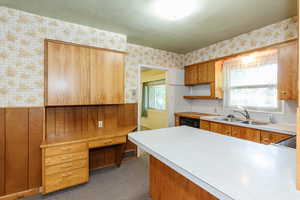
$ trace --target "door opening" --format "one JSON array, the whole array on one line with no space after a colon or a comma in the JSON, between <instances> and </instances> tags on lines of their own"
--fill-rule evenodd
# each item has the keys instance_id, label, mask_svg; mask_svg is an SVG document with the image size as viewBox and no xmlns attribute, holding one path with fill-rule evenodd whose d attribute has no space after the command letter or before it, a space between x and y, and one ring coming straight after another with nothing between
<instances>
[{"instance_id":1,"label":"door opening","mask_svg":"<svg viewBox=\"0 0 300 200\"><path fill-rule=\"evenodd\" d=\"M168 127L168 119L167 84L166 80L167 78L167 70L145 67L141 67L140 74L140 110L139 115L140 121L139 126L139 130L148 130L164 128Z\"/></svg>"}]
</instances>

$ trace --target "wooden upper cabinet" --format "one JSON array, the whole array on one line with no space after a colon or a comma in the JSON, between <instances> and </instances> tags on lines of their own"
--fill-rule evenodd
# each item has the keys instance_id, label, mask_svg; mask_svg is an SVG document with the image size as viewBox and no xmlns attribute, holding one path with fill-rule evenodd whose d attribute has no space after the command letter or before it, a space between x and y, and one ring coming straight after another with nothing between
<instances>
[{"instance_id":1,"label":"wooden upper cabinet","mask_svg":"<svg viewBox=\"0 0 300 200\"><path fill-rule=\"evenodd\" d=\"M185 85L189 86L190 85L194 85L198 84L199 80L198 82L198 65L189 65L191 66L186 66L185 69Z\"/></svg>"},{"instance_id":2,"label":"wooden upper cabinet","mask_svg":"<svg viewBox=\"0 0 300 200\"><path fill-rule=\"evenodd\" d=\"M278 96L280 100L296 100L298 95L297 95L298 73L298 60L297 55L298 53L297 42L293 42L291 43L285 44L278 47Z\"/></svg>"},{"instance_id":3,"label":"wooden upper cabinet","mask_svg":"<svg viewBox=\"0 0 300 200\"><path fill-rule=\"evenodd\" d=\"M47 40L45 43L46 48L45 65L45 106L78 105L103 104L120 104L124 102L124 53L102 49L55 41Z\"/></svg>"},{"instance_id":4,"label":"wooden upper cabinet","mask_svg":"<svg viewBox=\"0 0 300 200\"><path fill-rule=\"evenodd\" d=\"M124 103L124 54L107 51L100 50L96 49L91 49L91 77L90 81L91 91L91 104L119 104Z\"/></svg>"},{"instance_id":5,"label":"wooden upper cabinet","mask_svg":"<svg viewBox=\"0 0 300 200\"><path fill-rule=\"evenodd\" d=\"M46 49L46 57L45 80L46 85L45 90L45 101L46 105L75 105L88 104L90 103L89 98L89 73L90 52L88 48L78 46L59 43L52 42L48 42Z\"/></svg>"},{"instance_id":6,"label":"wooden upper cabinet","mask_svg":"<svg viewBox=\"0 0 300 200\"><path fill-rule=\"evenodd\" d=\"M202 63L204 64L199 64L198 67L198 82L196 83L201 84L210 82L208 80L208 63Z\"/></svg>"},{"instance_id":7,"label":"wooden upper cabinet","mask_svg":"<svg viewBox=\"0 0 300 200\"><path fill-rule=\"evenodd\" d=\"M214 62L211 62L207 63L207 81L210 82L215 82L216 78L215 76L216 74L216 68L217 70L216 62L212 61Z\"/></svg>"}]
</instances>

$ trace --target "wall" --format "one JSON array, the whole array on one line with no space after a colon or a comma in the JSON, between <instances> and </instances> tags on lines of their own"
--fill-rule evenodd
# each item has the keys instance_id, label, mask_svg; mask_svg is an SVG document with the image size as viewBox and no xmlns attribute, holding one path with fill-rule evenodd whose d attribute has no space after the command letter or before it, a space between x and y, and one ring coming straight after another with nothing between
<instances>
[{"instance_id":1,"label":"wall","mask_svg":"<svg viewBox=\"0 0 300 200\"><path fill-rule=\"evenodd\" d=\"M148 113L147 117L142 117L141 120L141 126L145 127L149 129L155 129L164 128L168 127L168 110L160 110L148 109ZM141 86L143 82L155 81L164 79L168 78L166 76L166 71L160 70L148 70L146 71L142 71L141 74ZM169 106L167 105L166 105L167 107Z\"/></svg>"},{"instance_id":2,"label":"wall","mask_svg":"<svg viewBox=\"0 0 300 200\"><path fill-rule=\"evenodd\" d=\"M128 55L126 58L126 88L125 92L126 96L126 102L137 102L138 100L137 92L138 88L138 76L139 70L138 72L139 67L147 65L150 66L157 66L166 67L172 69L177 69L183 67L183 55L178 54L161 50L151 48L133 44L128 44L128 49L127 47Z\"/></svg>"},{"instance_id":3,"label":"wall","mask_svg":"<svg viewBox=\"0 0 300 200\"><path fill-rule=\"evenodd\" d=\"M251 32L240 35L231 39L219 42L204 48L193 51L184 55L184 65L188 65L213 59L231 55L254 49L259 48L278 43L297 38L298 31L297 30L297 22L296 17L285 20L274 24L269 25L260 29L255 30Z\"/></svg>"},{"instance_id":4,"label":"wall","mask_svg":"<svg viewBox=\"0 0 300 200\"><path fill-rule=\"evenodd\" d=\"M128 51L129 54L126 59L125 94L125 99L127 103L133 103L137 102L137 87L138 83L137 78L139 64L155 65L173 68L179 68L183 66L183 55L127 43L127 38L125 35L104 31L89 27L70 23L58 20L36 15L21 11L4 7L0 7L0 100L0 107L27 106L43 106L44 101L43 97L44 81L43 77L44 49L44 40L45 38L105 48L124 51Z\"/></svg>"},{"instance_id":5,"label":"wall","mask_svg":"<svg viewBox=\"0 0 300 200\"><path fill-rule=\"evenodd\" d=\"M241 35L228 40L222 41L204 48L188 53L184 56L184 64L187 65L205 61L212 59L223 57L250 50L271 45L293 39L297 38L298 31L297 30L297 22L296 18L290 18L275 24L270 25L254 31L247 33ZM232 113L232 110L223 108L223 100L189 100L190 107L190 111L196 112L213 113L225 115ZM285 123L296 123L296 111L297 105L296 101L284 101L284 109L283 113L274 113L273 116L275 121ZM204 85L194 88L193 95L206 95L209 91L209 87ZM268 120L269 113L254 112L250 112L251 116L256 119L264 120ZM185 91L187 96L192 91Z\"/></svg>"},{"instance_id":6,"label":"wall","mask_svg":"<svg viewBox=\"0 0 300 200\"><path fill-rule=\"evenodd\" d=\"M126 58L125 71L125 99L127 103L134 103L138 101L137 91L138 87L138 68L142 65L162 66L171 69L180 69L185 65L220 57L252 49L295 38L297 37L297 27L295 23L296 20L291 18L239 36L231 39L220 42L184 55L127 43L127 39L125 35L104 31L93 28L44 17L0 6L0 107L29 106L43 106L43 53L44 55L43 40L46 38L66 41L99 47L120 50L127 50L129 54ZM182 96L187 93L187 88L181 85L171 85L172 99L178 103L170 102L173 111L177 111L192 110L196 109L195 104L201 104L201 101L183 101ZM288 107L293 111L293 103L287 102ZM288 110L284 113L289 115Z\"/></svg>"},{"instance_id":7,"label":"wall","mask_svg":"<svg viewBox=\"0 0 300 200\"><path fill-rule=\"evenodd\" d=\"M3 7L0 7L0 77L0 106L43 106L43 82L44 38L59 40L100 47L118 50L126 50L127 40L126 36L124 35L103 31L88 27L69 23L45 17L39 16L16 10Z\"/></svg>"}]
</instances>

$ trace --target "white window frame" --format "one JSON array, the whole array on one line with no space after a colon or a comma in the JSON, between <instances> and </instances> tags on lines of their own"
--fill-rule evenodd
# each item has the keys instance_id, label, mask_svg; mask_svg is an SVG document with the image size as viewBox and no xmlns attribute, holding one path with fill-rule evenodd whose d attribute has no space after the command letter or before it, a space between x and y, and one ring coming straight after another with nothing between
<instances>
[{"instance_id":1,"label":"white window frame","mask_svg":"<svg viewBox=\"0 0 300 200\"><path fill-rule=\"evenodd\" d=\"M149 87L148 90L148 100L149 108L147 109L153 110L164 111L167 109L166 100L166 96L168 95L165 95L165 104L164 109L156 108L150 106L150 104L149 91L151 86L165 86L165 89L167 89L167 84L166 86L165 80L161 80L157 81L151 81L155 84L151 84L147 86ZM159 82L157 83L154 82Z\"/></svg>"},{"instance_id":2,"label":"white window frame","mask_svg":"<svg viewBox=\"0 0 300 200\"><path fill-rule=\"evenodd\" d=\"M230 102L230 94L231 90L238 89L253 89L258 88L256 89L265 88L273 88L277 90L277 107L275 108L261 107L255 106L257 107L249 106L242 106L245 108L249 110L250 111L268 113L283 113L284 103L283 105L284 102L278 99L278 80L276 84L269 84L253 85L233 86L225 87L223 93L224 91L224 108L231 109L235 109L239 107L238 105L231 105ZM278 73L278 61L277 63L277 75ZM224 83L225 86L229 85L226 83ZM227 81L226 78L224 78L224 81ZM226 76L225 72L224 70L224 76Z\"/></svg>"}]
</instances>

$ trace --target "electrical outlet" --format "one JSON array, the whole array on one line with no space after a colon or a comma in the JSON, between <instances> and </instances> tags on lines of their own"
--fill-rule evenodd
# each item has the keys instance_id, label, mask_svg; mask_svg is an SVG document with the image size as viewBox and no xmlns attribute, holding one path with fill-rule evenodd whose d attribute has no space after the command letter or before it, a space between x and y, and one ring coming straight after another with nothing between
<instances>
[{"instance_id":1,"label":"electrical outlet","mask_svg":"<svg viewBox=\"0 0 300 200\"><path fill-rule=\"evenodd\" d=\"M103 121L98 121L98 128L102 128L103 126Z\"/></svg>"}]
</instances>

